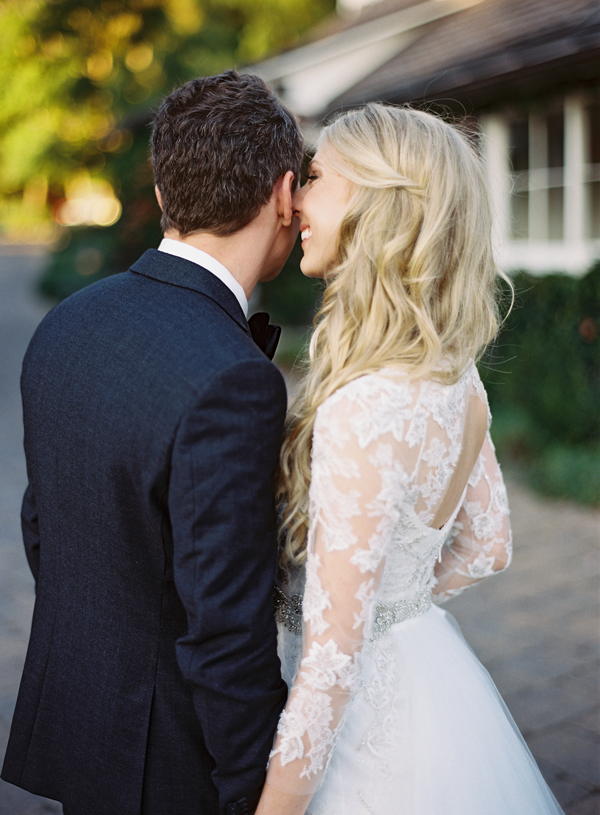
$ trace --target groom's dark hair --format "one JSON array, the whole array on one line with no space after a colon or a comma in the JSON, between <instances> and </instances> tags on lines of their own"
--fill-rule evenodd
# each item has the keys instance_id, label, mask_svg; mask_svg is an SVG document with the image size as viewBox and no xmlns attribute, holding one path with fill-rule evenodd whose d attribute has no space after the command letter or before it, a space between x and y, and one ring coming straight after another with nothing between
<instances>
[{"instance_id":1,"label":"groom's dark hair","mask_svg":"<svg viewBox=\"0 0 600 815\"><path fill-rule=\"evenodd\" d=\"M154 120L152 140L152 160L156 184L161 194L163 213L161 220L163 231L175 229L182 235L205 231L221 236L232 234L252 221L270 198L277 179L291 170L298 179L303 150L302 138L296 120L260 78L251 74L240 74L230 70L216 76L194 79L173 92L162 103Z\"/></svg>"}]
</instances>

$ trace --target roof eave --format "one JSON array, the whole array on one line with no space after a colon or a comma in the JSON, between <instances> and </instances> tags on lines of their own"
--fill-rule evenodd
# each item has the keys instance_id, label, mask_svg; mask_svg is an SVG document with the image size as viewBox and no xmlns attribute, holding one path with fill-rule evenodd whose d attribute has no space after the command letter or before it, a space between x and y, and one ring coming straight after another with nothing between
<instances>
[{"instance_id":1,"label":"roof eave","mask_svg":"<svg viewBox=\"0 0 600 815\"><path fill-rule=\"evenodd\" d=\"M544 93L559 86L597 81L600 77L600 31L579 39L578 49L560 46L567 44L567 38L531 48L527 51L500 51L477 60L452 67L444 71L439 77L421 76L403 84L396 82L382 83L375 94L356 93L351 90L331 103L328 113L341 108L357 106L376 99L395 104L440 102L451 107L456 103L457 107L463 107L467 101L470 106L482 107L499 102L505 97L525 96ZM550 54L562 52L562 56L552 59L547 58Z\"/></svg>"}]
</instances>

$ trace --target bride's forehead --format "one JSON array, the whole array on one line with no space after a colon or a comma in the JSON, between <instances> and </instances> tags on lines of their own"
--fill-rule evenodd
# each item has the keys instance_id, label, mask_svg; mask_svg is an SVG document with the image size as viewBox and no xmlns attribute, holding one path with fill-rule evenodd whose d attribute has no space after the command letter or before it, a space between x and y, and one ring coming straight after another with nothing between
<instances>
[{"instance_id":1,"label":"bride's forehead","mask_svg":"<svg viewBox=\"0 0 600 815\"><path fill-rule=\"evenodd\" d=\"M330 148L326 150L320 149L316 152L309 165L309 170L312 171L316 170L327 175L344 177L344 173L340 171L344 163L335 151Z\"/></svg>"}]
</instances>

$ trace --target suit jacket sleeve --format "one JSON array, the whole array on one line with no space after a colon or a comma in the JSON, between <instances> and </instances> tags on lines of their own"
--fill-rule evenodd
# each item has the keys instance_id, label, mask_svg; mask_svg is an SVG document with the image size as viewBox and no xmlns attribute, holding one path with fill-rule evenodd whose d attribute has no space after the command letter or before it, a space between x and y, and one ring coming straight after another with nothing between
<instances>
[{"instance_id":1,"label":"suit jacket sleeve","mask_svg":"<svg viewBox=\"0 0 600 815\"><path fill-rule=\"evenodd\" d=\"M39 570L40 550L40 541L38 515L35 499L31 485L30 483L25 492L22 505L21 520L23 538L27 557L29 565L35 580L37 582Z\"/></svg>"},{"instance_id":2,"label":"suit jacket sleeve","mask_svg":"<svg viewBox=\"0 0 600 815\"><path fill-rule=\"evenodd\" d=\"M273 485L273 475L279 452L286 404L285 384L278 370L268 360L257 359L233 366L210 381L179 427L174 447L169 502L174 541L175 585L187 611L188 631L177 642L177 658L183 674L192 685L195 708L215 764L213 774L223 813L227 805L244 797L254 802L264 781L265 770L280 712L288 694L280 675L272 597L277 556Z\"/></svg>"}]
</instances>

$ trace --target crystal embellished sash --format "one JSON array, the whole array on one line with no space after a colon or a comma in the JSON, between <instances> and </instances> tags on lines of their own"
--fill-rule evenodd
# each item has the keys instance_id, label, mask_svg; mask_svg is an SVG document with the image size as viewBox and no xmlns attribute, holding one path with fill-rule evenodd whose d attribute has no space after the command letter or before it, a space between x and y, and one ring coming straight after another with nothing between
<instances>
[{"instance_id":1,"label":"crystal embellished sash","mask_svg":"<svg viewBox=\"0 0 600 815\"><path fill-rule=\"evenodd\" d=\"M388 632L391 626L411 618L417 617L427 612L432 605L431 591L427 591L410 600L402 600L392 603L381 603L376 606L371 636L372 640L381 638ZM280 587L275 585L274 594L274 608L276 621L282 624L291 632L298 635L302 634L302 597L299 593L288 597Z\"/></svg>"},{"instance_id":2,"label":"crystal embellished sash","mask_svg":"<svg viewBox=\"0 0 600 815\"><path fill-rule=\"evenodd\" d=\"M274 612L276 621L284 625L288 630L297 635L301 635L302 631L302 595L296 593L290 597L278 586L274 585Z\"/></svg>"},{"instance_id":3,"label":"crystal embellished sash","mask_svg":"<svg viewBox=\"0 0 600 815\"><path fill-rule=\"evenodd\" d=\"M410 600L402 600L392 603L387 603L377 604L375 611L371 637L374 640L383 637L389 630L392 625L399 623L411 618L419 616L425 613L431 608L432 604L431 592L427 591Z\"/></svg>"}]
</instances>

